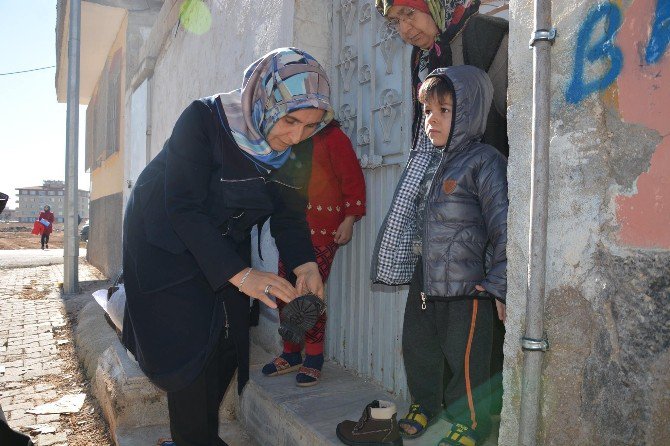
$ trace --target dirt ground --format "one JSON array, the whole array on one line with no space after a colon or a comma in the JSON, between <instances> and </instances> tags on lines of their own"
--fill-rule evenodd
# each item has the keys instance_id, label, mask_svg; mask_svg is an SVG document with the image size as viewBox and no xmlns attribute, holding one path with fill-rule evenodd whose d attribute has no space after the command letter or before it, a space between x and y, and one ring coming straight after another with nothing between
<instances>
[{"instance_id":1,"label":"dirt ground","mask_svg":"<svg viewBox=\"0 0 670 446\"><path fill-rule=\"evenodd\" d=\"M31 234L33 223L0 222L0 250L33 249L40 249L40 236ZM64 224L55 223L53 232L50 236L49 244L49 248L58 249L63 249L64 233L63 235ZM79 247L86 247L85 242Z\"/></svg>"},{"instance_id":2,"label":"dirt ground","mask_svg":"<svg viewBox=\"0 0 670 446\"><path fill-rule=\"evenodd\" d=\"M41 379L39 383L51 385L58 394L66 394L82 392L87 395L82 409L77 414L60 414L60 421L65 428L68 446L87 446L96 445L105 446L114 444L110 437L108 427L97 401L92 395L89 381L85 378L83 370L77 358L73 343L73 335L69 319L67 325L61 329L59 340L68 341L58 348L60 358L64 361L63 374L55 375L49 375L45 379ZM32 436L36 433L29 429L20 429L25 433Z\"/></svg>"}]
</instances>

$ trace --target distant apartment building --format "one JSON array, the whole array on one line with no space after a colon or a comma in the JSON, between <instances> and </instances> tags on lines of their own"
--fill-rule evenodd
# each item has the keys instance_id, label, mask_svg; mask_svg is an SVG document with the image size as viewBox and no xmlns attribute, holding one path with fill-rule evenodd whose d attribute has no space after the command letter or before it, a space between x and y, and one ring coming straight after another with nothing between
<instances>
[{"instance_id":1,"label":"distant apartment building","mask_svg":"<svg viewBox=\"0 0 670 446\"><path fill-rule=\"evenodd\" d=\"M7 222L11 221L15 221L16 217L16 211L12 209L8 209L6 208L1 212L0 213L0 221L4 221Z\"/></svg>"},{"instance_id":2,"label":"distant apartment building","mask_svg":"<svg viewBox=\"0 0 670 446\"><path fill-rule=\"evenodd\" d=\"M56 222L61 223L64 221L65 199L65 185L63 181L53 180L45 180L42 186L36 186L17 188L18 206L14 213L14 219L20 222L30 222L35 220L45 205L49 205L56 218ZM89 201L90 195L89 191L79 190L78 193L78 214L83 219L89 219Z\"/></svg>"}]
</instances>

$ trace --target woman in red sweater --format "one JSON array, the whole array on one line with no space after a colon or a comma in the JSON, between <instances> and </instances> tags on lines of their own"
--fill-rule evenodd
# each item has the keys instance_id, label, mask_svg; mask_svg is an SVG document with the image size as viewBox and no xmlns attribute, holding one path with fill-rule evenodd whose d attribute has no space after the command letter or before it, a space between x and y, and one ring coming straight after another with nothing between
<instances>
[{"instance_id":1,"label":"woman in red sweater","mask_svg":"<svg viewBox=\"0 0 670 446\"><path fill-rule=\"evenodd\" d=\"M311 231L312 242L323 283L327 280L337 249L351 240L353 232L353 224L365 215L365 182L361 168L349 138L339 127L339 123L333 120L324 130L313 136L312 170L308 187L307 221ZM301 345L283 341L283 353L272 361L264 366L263 373L268 376L282 375L298 369L296 380L298 386L311 386L317 384L324 361L323 352L326 318L325 312L318 320L315 326L305 334L305 358L303 363L301 352ZM288 277L280 259L279 266L279 276ZM278 302L279 308L283 307L283 302Z\"/></svg>"},{"instance_id":2,"label":"woman in red sweater","mask_svg":"<svg viewBox=\"0 0 670 446\"><path fill-rule=\"evenodd\" d=\"M40 221L43 226L41 233L41 249L44 250L46 245L46 249L48 249L49 237L52 232L53 228L53 223L55 219L54 214L50 210L50 205L45 205L42 212L41 211L37 220ZM44 223L48 221L48 224Z\"/></svg>"}]
</instances>

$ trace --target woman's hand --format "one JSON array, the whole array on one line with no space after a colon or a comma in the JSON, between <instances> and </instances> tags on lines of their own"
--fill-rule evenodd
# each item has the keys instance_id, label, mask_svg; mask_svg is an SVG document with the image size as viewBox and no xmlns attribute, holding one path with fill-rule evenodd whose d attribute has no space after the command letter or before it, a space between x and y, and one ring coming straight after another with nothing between
<instances>
[{"instance_id":1,"label":"woman's hand","mask_svg":"<svg viewBox=\"0 0 670 446\"><path fill-rule=\"evenodd\" d=\"M317 263L313 262L309 262L296 267L293 271L297 277L296 284L297 291L301 294L312 293L323 299L324 286L319 271Z\"/></svg>"},{"instance_id":2,"label":"woman's hand","mask_svg":"<svg viewBox=\"0 0 670 446\"><path fill-rule=\"evenodd\" d=\"M230 283L239 288L240 291L252 298L259 300L272 309L277 308L276 303L269 297L265 294L266 288L270 295L287 303L296 298L299 294L297 290L286 280L275 274L267 272L259 271L250 268L246 268L238 273L229 280ZM242 284L242 280L246 274L246 277ZM247 275L248 269L252 270Z\"/></svg>"},{"instance_id":3,"label":"woman's hand","mask_svg":"<svg viewBox=\"0 0 670 446\"><path fill-rule=\"evenodd\" d=\"M334 241L339 245L344 245L348 243L351 239L353 234L353 227L355 220L355 216L351 215L347 215L344 220L339 226L334 236Z\"/></svg>"}]
</instances>

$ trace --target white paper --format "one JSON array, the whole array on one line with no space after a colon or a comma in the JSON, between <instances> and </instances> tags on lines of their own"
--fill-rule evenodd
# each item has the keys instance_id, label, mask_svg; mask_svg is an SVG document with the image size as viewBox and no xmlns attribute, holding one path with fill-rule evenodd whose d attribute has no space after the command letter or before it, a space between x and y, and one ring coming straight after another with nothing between
<instances>
[{"instance_id":1,"label":"white paper","mask_svg":"<svg viewBox=\"0 0 670 446\"><path fill-rule=\"evenodd\" d=\"M79 412L84 402L86 394L81 393L77 394L66 395L54 402L41 405L27 411L25 412L38 415L45 414L77 413Z\"/></svg>"},{"instance_id":2,"label":"white paper","mask_svg":"<svg viewBox=\"0 0 670 446\"><path fill-rule=\"evenodd\" d=\"M102 289L94 292L92 295L97 303L102 307L105 312L107 312L107 293L108 293L107 289Z\"/></svg>"}]
</instances>

